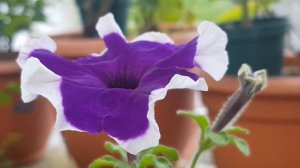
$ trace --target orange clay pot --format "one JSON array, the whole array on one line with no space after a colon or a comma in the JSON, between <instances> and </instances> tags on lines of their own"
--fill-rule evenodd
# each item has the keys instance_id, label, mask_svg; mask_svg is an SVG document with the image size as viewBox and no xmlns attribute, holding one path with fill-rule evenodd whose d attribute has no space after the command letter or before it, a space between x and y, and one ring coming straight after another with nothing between
<instances>
[{"instance_id":1,"label":"orange clay pot","mask_svg":"<svg viewBox=\"0 0 300 168\"><path fill-rule=\"evenodd\" d=\"M196 125L192 120L182 117L176 115L176 110L181 109L192 110L193 106L193 92L189 90L173 90L168 93L165 99L156 103L156 119L159 125L162 137L161 138L160 143L173 147L179 150L181 159L190 160L197 143L197 136L199 131ZM80 168L86 168L91 162L99 157L109 153L106 152L104 148L104 141L114 141L105 134L106 133L101 133L97 135L91 135L87 133L78 132L70 131L64 131L63 135L70 153L74 158Z\"/></svg>"},{"instance_id":2,"label":"orange clay pot","mask_svg":"<svg viewBox=\"0 0 300 168\"><path fill-rule=\"evenodd\" d=\"M26 165L41 159L44 157L47 141L51 131L54 121L54 114L52 110L48 110L50 105L45 99L40 98L35 101L29 105L26 106L26 110L24 111L24 105L21 105L23 110L17 110L18 106L20 108L21 101L19 93L12 96L12 101L8 104L0 104L0 146L1 156L5 159L11 160L15 166ZM12 82L19 83L20 74L20 70L13 59L13 56L10 56L11 60L0 60L0 91L4 91L8 84Z\"/></svg>"},{"instance_id":3,"label":"orange clay pot","mask_svg":"<svg viewBox=\"0 0 300 168\"><path fill-rule=\"evenodd\" d=\"M267 87L264 91L257 95L238 122L237 125L244 127L250 130L250 135L244 137L249 143L251 150L251 156L245 157L232 146L218 148L214 150L214 156L216 164L218 168L294 168L300 168L300 162L299 158L300 154L300 77L275 77L269 78ZM210 79L208 81L209 91L203 94L203 99L210 112L211 118L215 118L222 105L227 99L238 87L238 82L236 78L232 77L226 77L220 82L215 82Z\"/></svg>"}]
</instances>

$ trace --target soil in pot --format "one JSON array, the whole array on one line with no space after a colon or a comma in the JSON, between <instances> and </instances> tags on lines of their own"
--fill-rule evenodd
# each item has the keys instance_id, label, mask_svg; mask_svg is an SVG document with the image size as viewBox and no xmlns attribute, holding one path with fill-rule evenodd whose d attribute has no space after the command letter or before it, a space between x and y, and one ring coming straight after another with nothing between
<instances>
[{"instance_id":1,"label":"soil in pot","mask_svg":"<svg viewBox=\"0 0 300 168\"><path fill-rule=\"evenodd\" d=\"M248 142L252 153L250 157L245 157L232 146L216 148L214 154L215 160L218 168L255 168L281 168L283 167L296 168L300 167L300 162L299 158L300 154L300 108L299 104L300 100L300 77L274 77L269 79L267 88L262 93L258 94L239 120L237 124L250 130L250 135L244 137ZM203 94L203 99L209 110L212 119L216 116L218 111L228 96L232 94L238 86L238 82L236 78L230 77L226 77L219 83L208 80L209 92Z\"/></svg>"}]
</instances>

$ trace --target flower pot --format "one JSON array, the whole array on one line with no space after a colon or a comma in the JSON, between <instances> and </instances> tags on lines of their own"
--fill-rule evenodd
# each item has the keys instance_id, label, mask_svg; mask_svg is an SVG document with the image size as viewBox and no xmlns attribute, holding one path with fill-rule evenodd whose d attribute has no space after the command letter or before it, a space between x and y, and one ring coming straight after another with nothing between
<instances>
[{"instance_id":1,"label":"flower pot","mask_svg":"<svg viewBox=\"0 0 300 168\"><path fill-rule=\"evenodd\" d=\"M160 128L161 135L161 139L160 143L173 147L179 150L181 155L181 159L188 160L190 159L194 151L188 149L194 149L197 143L197 132L199 132L196 125L192 120L182 117L176 115L176 110L181 109L192 110L194 106L193 99L193 91L187 90L173 90L169 91L165 99L156 103L156 119ZM94 160L99 157L109 153L106 152L104 148L104 141L114 141L105 134L106 133L101 133L96 135L92 135L87 133L70 131L64 131L63 134L66 143L70 153L74 158L80 168L85 168Z\"/></svg>"},{"instance_id":2,"label":"flower pot","mask_svg":"<svg viewBox=\"0 0 300 168\"><path fill-rule=\"evenodd\" d=\"M283 64L283 52L284 34L288 24L286 19L282 18L277 18L275 19L261 19L253 21L253 25L249 27L244 27L239 23L227 24L221 25L222 29L227 33L228 37L228 41L227 50L229 54L230 63L228 68L227 74L233 75L237 74L238 70L242 63L247 63L255 70L266 68L270 76L280 75Z\"/></svg>"},{"instance_id":3,"label":"flower pot","mask_svg":"<svg viewBox=\"0 0 300 168\"><path fill-rule=\"evenodd\" d=\"M300 162L299 158L300 154L300 108L299 104L300 100L300 77L271 77L268 82L268 85L266 89L255 97L253 101L236 124L250 130L250 135L246 136L243 136L249 143L252 155L248 157L243 156L235 147L231 146L218 148L214 150L214 155L217 167L220 168L248 168L261 167L265 168L269 167L276 168L280 168L284 167L295 168L300 167ZM218 83L208 79L209 90L207 93L203 93L203 99L205 104L209 110L211 118L214 118L224 102L238 87L238 82L236 78L232 77L225 77L222 81Z\"/></svg>"},{"instance_id":4,"label":"flower pot","mask_svg":"<svg viewBox=\"0 0 300 168\"><path fill-rule=\"evenodd\" d=\"M26 104L22 103L19 93L16 93L11 96L11 101L6 104L0 104L0 151L3 152L2 158L12 161L15 166L25 165L41 159L44 157L47 141L51 131L54 121L54 112L50 110L53 108L49 104L44 98L40 98L35 101L31 103ZM1 91L5 90L8 84L12 82L19 83L20 71L14 60L15 59L12 55L10 60L4 60L5 56L0 55L0 89Z\"/></svg>"}]
</instances>

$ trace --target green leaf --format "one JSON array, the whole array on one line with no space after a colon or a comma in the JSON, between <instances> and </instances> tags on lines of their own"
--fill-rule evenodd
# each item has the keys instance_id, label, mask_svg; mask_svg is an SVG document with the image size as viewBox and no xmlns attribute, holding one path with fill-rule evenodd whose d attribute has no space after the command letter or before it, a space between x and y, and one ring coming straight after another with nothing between
<instances>
[{"instance_id":1,"label":"green leaf","mask_svg":"<svg viewBox=\"0 0 300 168\"><path fill-rule=\"evenodd\" d=\"M122 149L121 147L110 142L105 142L105 149L110 152L112 153L116 153L120 154L121 157L124 162L127 162L128 161L127 156L127 152Z\"/></svg>"},{"instance_id":2,"label":"green leaf","mask_svg":"<svg viewBox=\"0 0 300 168\"><path fill-rule=\"evenodd\" d=\"M20 85L16 83L12 82L7 85L7 90L11 92L11 93L18 94L20 93Z\"/></svg>"},{"instance_id":3,"label":"green leaf","mask_svg":"<svg viewBox=\"0 0 300 168\"><path fill-rule=\"evenodd\" d=\"M203 135L203 131L204 131L209 127L210 123L209 119L206 116L198 114L194 112L190 112L178 111L177 114L183 116L191 118L195 121L196 121L200 128L201 128L202 132Z\"/></svg>"},{"instance_id":4,"label":"green leaf","mask_svg":"<svg viewBox=\"0 0 300 168\"><path fill-rule=\"evenodd\" d=\"M90 164L89 167L90 168L97 168L109 166L115 166L118 162L118 160L113 157L109 155L106 155L102 157L98 159L97 159Z\"/></svg>"},{"instance_id":5,"label":"green leaf","mask_svg":"<svg viewBox=\"0 0 300 168\"><path fill-rule=\"evenodd\" d=\"M234 133L238 133L242 134L247 135L249 134L249 130L246 129L241 127L236 126L234 127L230 127L225 129L225 131L227 134Z\"/></svg>"},{"instance_id":6,"label":"green leaf","mask_svg":"<svg viewBox=\"0 0 300 168\"><path fill-rule=\"evenodd\" d=\"M172 168L172 165L168 159L164 157L158 157L155 162L155 167L158 168Z\"/></svg>"},{"instance_id":7,"label":"green leaf","mask_svg":"<svg viewBox=\"0 0 300 168\"><path fill-rule=\"evenodd\" d=\"M218 145L225 145L229 144L230 140L228 136L225 132L220 132L216 133L210 130L207 133L207 137L213 142Z\"/></svg>"},{"instance_id":8,"label":"green leaf","mask_svg":"<svg viewBox=\"0 0 300 168\"><path fill-rule=\"evenodd\" d=\"M179 155L176 149L174 148L169 147L164 145L159 145L157 146L152 148L151 153L152 154L156 155L160 154L166 157L170 160L173 161L177 161L179 159Z\"/></svg>"},{"instance_id":9,"label":"green leaf","mask_svg":"<svg viewBox=\"0 0 300 168\"><path fill-rule=\"evenodd\" d=\"M0 92L0 104L2 104L6 105L10 103L12 98L8 95L6 93Z\"/></svg>"},{"instance_id":10,"label":"green leaf","mask_svg":"<svg viewBox=\"0 0 300 168\"><path fill-rule=\"evenodd\" d=\"M89 166L89 168L95 168L108 167L108 166L112 167L117 163L114 161L106 160L101 158L99 159L97 159L92 162Z\"/></svg>"},{"instance_id":11,"label":"green leaf","mask_svg":"<svg viewBox=\"0 0 300 168\"><path fill-rule=\"evenodd\" d=\"M138 168L147 168L151 166L154 166L155 162L155 155L151 154L149 154L145 155L145 156L141 158Z\"/></svg>"},{"instance_id":12,"label":"green leaf","mask_svg":"<svg viewBox=\"0 0 300 168\"><path fill-rule=\"evenodd\" d=\"M239 150L240 151L245 155L248 156L250 155L250 150L247 142L243 139L235 137L235 138L232 139L234 144Z\"/></svg>"}]
</instances>

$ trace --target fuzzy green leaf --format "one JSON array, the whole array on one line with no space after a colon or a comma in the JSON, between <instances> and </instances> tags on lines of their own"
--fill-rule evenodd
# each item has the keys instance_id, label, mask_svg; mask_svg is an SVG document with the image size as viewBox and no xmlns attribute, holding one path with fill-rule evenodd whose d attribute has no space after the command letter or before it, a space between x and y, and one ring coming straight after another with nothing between
<instances>
[{"instance_id":1,"label":"fuzzy green leaf","mask_svg":"<svg viewBox=\"0 0 300 168\"><path fill-rule=\"evenodd\" d=\"M110 142L105 142L105 149L110 152L113 153L121 154L120 155L121 157L124 162L127 162L127 152L122 149L121 147Z\"/></svg>"},{"instance_id":2,"label":"fuzzy green leaf","mask_svg":"<svg viewBox=\"0 0 300 168\"><path fill-rule=\"evenodd\" d=\"M187 117L191 118L195 121L196 121L199 126L203 132L204 131L209 127L210 122L208 118L206 116L198 114L194 112L188 112L182 111L178 111L177 113L178 115Z\"/></svg>"},{"instance_id":3,"label":"fuzzy green leaf","mask_svg":"<svg viewBox=\"0 0 300 168\"><path fill-rule=\"evenodd\" d=\"M151 166L154 166L155 162L155 155L149 154L145 155L144 157L142 157L138 166L138 168L147 168Z\"/></svg>"},{"instance_id":4,"label":"fuzzy green leaf","mask_svg":"<svg viewBox=\"0 0 300 168\"><path fill-rule=\"evenodd\" d=\"M225 132L222 132L216 133L212 131L208 131L207 133L207 137L213 142L218 145L225 145L229 144L230 140L228 136Z\"/></svg>"},{"instance_id":5,"label":"fuzzy green leaf","mask_svg":"<svg viewBox=\"0 0 300 168\"><path fill-rule=\"evenodd\" d=\"M103 159L99 158L101 159L97 159L90 164L89 167L90 168L97 168L106 167L110 166L108 167L113 167L116 163L116 162Z\"/></svg>"},{"instance_id":6,"label":"fuzzy green leaf","mask_svg":"<svg viewBox=\"0 0 300 168\"><path fill-rule=\"evenodd\" d=\"M229 134L232 133L238 133L242 134L247 135L249 134L249 130L246 129L241 127L236 126L234 127L227 128L226 127L225 132Z\"/></svg>"},{"instance_id":7,"label":"fuzzy green leaf","mask_svg":"<svg viewBox=\"0 0 300 168\"><path fill-rule=\"evenodd\" d=\"M164 157L158 157L155 162L155 168L172 168L172 165L168 159Z\"/></svg>"},{"instance_id":8,"label":"fuzzy green leaf","mask_svg":"<svg viewBox=\"0 0 300 168\"><path fill-rule=\"evenodd\" d=\"M239 150L240 151L245 155L248 156L250 155L250 150L247 142L243 139L235 137L235 138L232 139L234 144Z\"/></svg>"},{"instance_id":9,"label":"fuzzy green leaf","mask_svg":"<svg viewBox=\"0 0 300 168\"><path fill-rule=\"evenodd\" d=\"M156 155L160 154L166 157L170 160L173 161L177 161L179 159L179 155L176 149L174 148L169 147L164 145L159 145L157 146L152 148L151 153L155 155Z\"/></svg>"}]
</instances>

